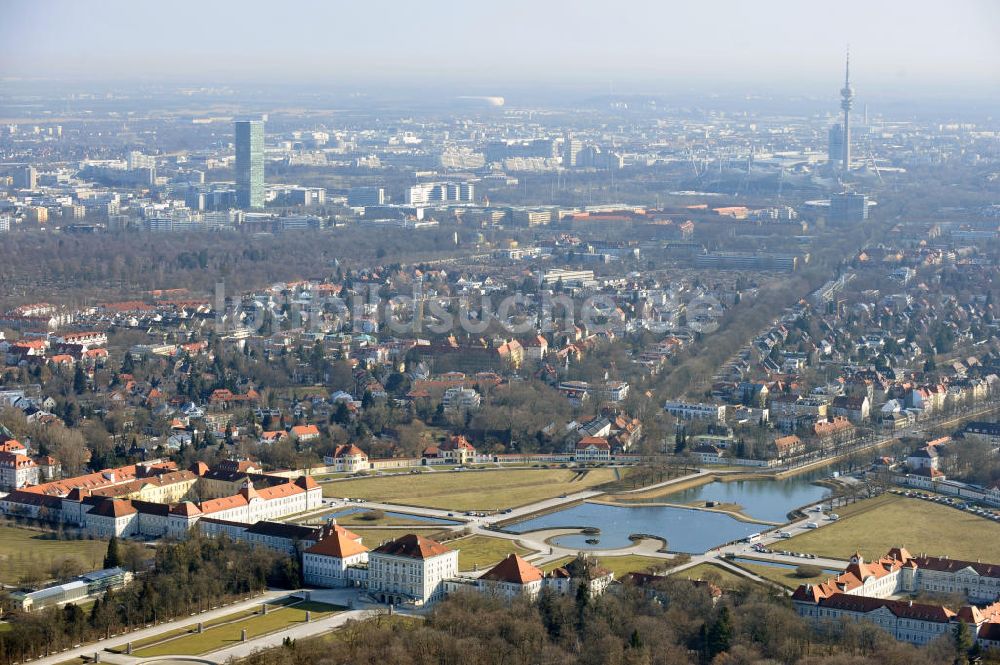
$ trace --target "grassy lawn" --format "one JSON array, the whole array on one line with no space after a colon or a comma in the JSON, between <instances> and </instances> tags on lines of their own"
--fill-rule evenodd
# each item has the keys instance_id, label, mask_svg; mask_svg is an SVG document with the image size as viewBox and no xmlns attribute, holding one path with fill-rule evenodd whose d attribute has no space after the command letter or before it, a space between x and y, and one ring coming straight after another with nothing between
<instances>
[{"instance_id":1,"label":"grassy lawn","mask_svg":"<svg viewBox=\"0 0 1000 665\"><path fill-rule=\"evenodd\" d=\"M884 494L878 497L836 508L841 520L785 541L782 549L843 559L847 559L856 549L870 560L886 553L893 546L904 546L913 554L922 553L945 556L965 560L1000 561L1000 524L947 506L891 494Z\"/></svg>"},{"instance_id":2,"label":"grassy lawn","mask_svg":"<svg viewBox=\"0 0 1000 665\"><path fill-rule=\"evenodd\" d=\"M408 534L412 533L433 539L435 535L441 534L442 530L438 528L406 529L383 529L377 528L371 529L365 528L351 527L353 532L362 537L362 542L367 548L374 549L384 542L389 540L393 540Z\"/></svg>"},{"instance_id":3,"label":"grassy lawn","mask_svg":"<svg viewBox=\"0 0 1000 665\"><path fill-rule=\"evenodd\" d=\"M803 578L798 576L794 568L787 568L762 564L749 563L741 561L732 561L732 565L742 568L763 578L777 583L789 589L794 589L803 584L815 584L829 579L832 575L822 572L816 576Z\"/></svg>"},{"instance_id":4,"label":"grassy lawn","mask_svg":"<svg viewBox=\"0 0 1000 665\"><path fill-rule=\"evenodd\" d=\"M700 579L712 582L724 588L735 588L745 584L754 584L753 581L739 575L719 566L709 563L701 563L689 568L685 569L675 574L684 579L696 580Z\"/></svg>"},{"instance_id":5,"label":"grassy lawn","mask_svg":"<svg viewBox=\"0 0 1000 665\"><path fill-rule=\"evenodd\" d=\"M628 555L598 557L598 562L600 566L613 572L616 579L620 579L626 574L632 572L644 572L652 567L664 569L671 565L669 560L633 554Z\"/></svg>"},{"instance_id":6,"label":"grassy lawn","mask_svg":"<svg viewBox=\"0 0 1000 665\"><path fill-rule=\"evenodd\" d=\"M461 511L506 509L588 489L615 479L614 469L591 469L580 472L569 469L517 469L511 470L426 473L342 481L328 484L323 487L324 496L361 498L384 502Z\"/></svg>"},{"instance_id":7,"label":"grassy lawn","mask_svg":"<svg viewBox=\"0 0 1000 665\"><path fill-rule=\"evenodd\" d=\"M342 472L338 473L334 473L316 474L311 477L318 483L324 482L330 480L337 480L348 477L353 474Z\"/></svg>"},{"instance_id":8,"label":"grassy lawn","mask_svg":"<svg viewBox=\"0 0 1000 665\"><path fill-rule=\"evenodd\" d=\"M630 554L628 555L598 557L599 565L613 572L616 579L620 579L626 574L632 572L643 572L652 567L664 570L672 565L669 560L639 555ZM547 573L572 561L574 557L564 557L551 561L539 567Z\"/></svg>"},{"instance_id":9,"label":"grassy lawn","mask_svg":"<svg viewBox=\"0 0 1000 665\"><path fill-rule=\"evenodd\" d=\"M504 559L511 553L515 553L523 557L535 552L519 546L512 540L478 535L474 535L447 542L448 547L460 550L459 557L459 569L465 571L487 569Z\"/></svg>"},{"instance_id":10,"label":"grassy lawn","mask_svg":"<svg viewBox=\"0 0 1000 665\"><path fill-rule=\"evenodd\" d=\"M57 540L46 537L51 533L9 525L0 525L0 582L11 584L18 584L27 572L41 573L43 578L49 578L48 568L55 562L68 558L76 558L85 570L93 570L101 568L107 545L106 541L96 540Z\"/></svg>"},{"instance_id":11,"label":"grassy lawn","mask_svg":"<svg viewBox=\"0 0 1000 665\"><path fill-rule=\"evenodd\" d=\"M198 622L195 618L195 622L184 626L160 633L144 639L132 641L133 651L138 650L144 647L189 634L194 634L197 629ZM251 618L260 612L260 604L244 610L223 615L207 621L202 622L204 630L210 628L235 621ZM277 609L295 602L291 597L267 603L269 610ZM124 653L127 648L127 642L107 650L116 653Z\"/></svg>"},{"instance_id":12,"label":"grassy lawn","mask_svg":"<svg viewBox=\"0 0 1000 665\"><path fill-rule=\"evenodd\" d=\"M565 557L556 559L546 563L540 566L541 570L545 573L551 572L553 570L557 568L565 565L572 561L574 557Z\"/></svg>"},{"instance_id":13,"label":"grassy lawn","mask_svg":"<svg viewBox=\"0 0 1000 665\"><path fill-rule=\"evenodd\" d=\"M294 624L305 622L305 611L311 611L313 621L344 609L336 606L312 602L314 603L301 603L294 606L272 610L266 615L258 615L242 620L208 629L200 634L191 634L133 652L134 656L144 658L175 654L180 655L197 655L218 650L237 643L241 640L242 630L246 628L248 640L286 628Z\"/></svg>"}]
</instances>

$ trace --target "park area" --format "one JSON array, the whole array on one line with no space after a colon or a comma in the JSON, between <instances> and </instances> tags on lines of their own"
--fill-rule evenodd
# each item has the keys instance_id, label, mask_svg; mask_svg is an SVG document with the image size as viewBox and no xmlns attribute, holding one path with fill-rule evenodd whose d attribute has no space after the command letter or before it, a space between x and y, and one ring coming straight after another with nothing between
<instances>
[{"instance_id":1,"label":"park area","mask_svg":"<svg viewBox=\"0 0 1000 665\"><path fill-rule=\"evenodd\" d=\"M604 556L596 557L599 566L614 573L615 579L620 579L627 574L633 572L640 573L654 571L661 574L672 565L670 559L629 554L616 556ZM572 561L574 557L563 557L546 563L540 566L543 572L548 573L555 569L566 565Z\"/></svg>"},{"instance_id":2,"label":"park area","mask_svg":"<svg viewBox=\"0 0 1000 665\"><path fill-rule=\"evenodd\" d=\"M758 576L778 584L789 589L794 589L803 584L816 584L829 579L832 575L818 567L807 565L786 567L771 564L766 561L755 563L745 560L735 562L729 562L734 565Z\"/></svg>"},{"instance_id":3,"label":"park area","mask_svg":"<svg viewBox=\"0 0 1000 665\"><path fill-rule=\"evenodd\" d=\"M310 612L310 620L318 620L345 609L331 604L306 601L271 609L265 614L257 612L251 614L244 612L225 616L204 627L201 633L196 632L196 625L187 627L137 643L133 643L133 656L143 658L171 655L199 655L223 649L241 641L242 631L246 630L247 640L281 630L306 621L306 613Z\"/></svg>"},{"instance_id":4,"label":"park area","mask_svg":"<svg viewBox=\"0 0 1000 665\"><path fill-rule=\"evenodd\" d=\"M5 524L0 526L0 582L15 585L20 583L37 582L53 578L52 569L69 559L73 567L85 572L101 568L104 556L107 550L107 542L100 540L59 540L54 532L25 528Z\"/></svg>"},{"instance_id":5,"label":"park area","mask_svg":"<svg viewBox=\"0 0 1000 665\"><path fill-rule=\"evenodd\" d=\"M749 584L753 585L757 583L725 568L711 563L700 563L673 574L682 579L709 581L724 589L737 589Z\"/></svg>"},{"instance_id":6,"label":"park area","mask_svg":"<svg viewBox=\"0 0 1000 665\"><path fill-rule=\"evenodd\" d=\"M324 496L359 498L372 501L459 511L492 511L516 507L586 490L617 479L616 469L597 468L588 470L560 469L523 469L451 472L440 471L350 480L327 483L323 486Z\"/></svg>"},{"instance_id":7,"label":"park area","mask_svg":"<svg viewBox=\"0 0 1000 665\"><path fill-rule=\"evenodd\" d=\"M459 550L459 569L463 571L483 570L489 568L498 563L512 553L525 558L535 552L518 545L512 540L479 535L473 535L446 542L447 547Z\"/></svg>"},{"instance_id":8,"label":"park area","mask_svg":"<svg viewBox=\"0 0 1000 665\"><path fill-rule=\"evenodd\" d=\"M1000 524L955 508L923 500L886 493L877 497L838 508L839 520L785 541L781 549L847 560L856 550L870 560L883 555L892 547L904 547L914 554L923 554L973 561L1000 562Z\"/></svg>"},{"instance_id":9,"label":"park area","mask_svg":"<svg viewBox=\"0 0 1000 665\"><path fill-rule=\"evenodd\" d=\"M443 532L441 528L363 528L351 527L351 531L362 537L362 543L371 550L388 541L397 539L408 534L414 534L433 539L440 538Z\"/></svg>"}]
</instances>

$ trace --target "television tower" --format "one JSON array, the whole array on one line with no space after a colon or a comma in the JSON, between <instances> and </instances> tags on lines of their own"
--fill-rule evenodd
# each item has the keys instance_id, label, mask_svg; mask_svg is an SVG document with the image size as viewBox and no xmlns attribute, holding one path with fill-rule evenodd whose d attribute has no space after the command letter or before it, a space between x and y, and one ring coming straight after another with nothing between
<instances>
[{"instance_id":1,"label":"television tower","mask_svg":"<svg viewBox=\"0 0 1000 665\"><path fill-rule=\"evenodd\" d=\"M847 53L845 75L845 83L840 92L842 97L841 106L843 113L843 148L842 169L846 172L850 170L851 166L850 112L853 105L854 91L850 84L849 75L849 70L850 62L848 49Z\"/></svg>"}]
</instances>

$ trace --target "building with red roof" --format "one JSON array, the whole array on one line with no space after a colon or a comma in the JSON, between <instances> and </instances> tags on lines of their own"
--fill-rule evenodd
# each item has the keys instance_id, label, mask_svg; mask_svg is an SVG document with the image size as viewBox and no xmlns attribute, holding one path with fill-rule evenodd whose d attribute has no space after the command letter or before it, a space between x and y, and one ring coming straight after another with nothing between
<instances>
[{"instance_id":1,"label":"building with red roof","mask_svg":"<svg viewBox=\"0 0 1000 665\"><path fill-rule=\"evenodd\" d=\"M369 593L380 602L392 604L411 603L418 606L441 599L445 593L445 581L456 576L458 572L458 550L453 550L442 544L415 534L408 534L402 537L384 544L369 553L369 570L368 577Z\"/></svg>"},{"instance_id":2,"label":"building with red roof","mask_svg":"<svg viewBox=\"0 0 1000 665\"><path fill-rule=\"evenodd\" d=\"M511 553L505 559L478 578L477 585L481 591L510 599L522 596L526 596L533 599L541 592L544 576L542 570L536 567L515 553Z\"/></svg>"},{"instance_id":3,"label":"building with red roof","mask_svg":"<svg viewBox=\"0 0 1000 665\"><path fill-rule=\"evenodd\" d=\"M37 464L29 457L21 453L4 450L0 452L0 489L11 490L19 489L29 485L36 485L39 481L40 470ZM17 441L12 440L5 443L12 443L20 445ZM15 448L12 444L9 448Z\"/></svg>"},{"instance_id":4,"label":"building with red roof","mask_svg":"<svg viewBox=\"0 0 1000 665\"><path fill-rule=\"evenodd\" d=\"M1000 634L1000 565L949 559L945 557L912 556L905 548L892 548L888 554L873 562L866 562L859 553L855 553L843 573L821 583L801 585L792 594L793 604L800 615L816 623L868 620L873 622L899 640L924 645L945 635L951 635L958 620L967 623L973 635L985 646L992 645L992 636ZM956 611L940 604L918 603L898 598L921 593L962 593L970 602ZM988 604L976 607L976 602Z\"/></svg>"},{"instance_id":5,"label":"building with red roof","mask_svg":"<svg viewBox=\"0 0 1000 665\"><path fill-rule=\"evenodd\" d=\"M354 444L346 444L337 446L332 455L324 456L324 462L328 467L332 467L331 472L355 473L370 468L369 459L368 455Z\"/></svg>"},{"instance_id":6,"label":"building with red roof","mask_svg":"<svg viewBox=\"0 0 1000 665\"><path fill-rule=\"evenodd\" d=\"M362 542L362 537L338 525L333 525L324 538L304 551L302 557L302 570L306 584L329 588L359 585L367 580L367 569L362 570L362 564L367 564L369 549Z\"/></svg>"}]
</instances>

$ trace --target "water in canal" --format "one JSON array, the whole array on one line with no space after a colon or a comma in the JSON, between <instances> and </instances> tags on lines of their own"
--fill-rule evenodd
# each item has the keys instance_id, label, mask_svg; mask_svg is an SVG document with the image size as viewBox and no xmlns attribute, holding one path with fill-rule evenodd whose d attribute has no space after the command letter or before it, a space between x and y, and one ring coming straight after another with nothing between
<instances>
[{"instance_id":1,"label":"water in canal","mask_svg":"<svg viewBox=\"0 0 1000 665\"><path fill-rule=\"evenodd\" d=\"M552 544L573 549L616 549L628 547L633 543L627 537L632 534L646 534L665 538L669 552L702 553L716 546L770 529L765 525L743 522L725 514L668 506L645 505L638 501L634 506L614 506L592 503L584 503L509 526L506 530L515 533L562 527L598 527L601 531L599 535L571 534L552 539ZM815 479L829 474L825 473L814 476L805 475L784 480L749 480L726 483L716 482L650 500L674 503L685 503L710 500L741 505L748 516L773 522L785 522L787 513L802 506L820 501L830 492L825 488L812 484Z\"/></svg>"},{"instance_id":2,"label":"water in canal","mask_svg":"<svg viewBox=\"0 0 1000 665\"><path fill-rule=\"evenodd\" d=\"M387 518L393 518L411 520L417 522L424 522L430 525L455 525L460 523L460 521L414 514L389 511L382 511ZM354 506L336 510L333 512L323 514L321 517L325 519L330 517L339 518L353 514L370 512L372 508Z\"/></svg>"},{"instance_id":3,"label":"water in canal","mask_svg":"<svg viewBox=\"0 0 1000 665\"><path fill-rule=\"evenodd\" d=\"M686 504L709 501L738 504L743 507L743 513L751 518L774 522L785 522L790 511L803 506L819 502L830 494L830 490L813 482L819 478L829 476L829 472L818 474L806 474L782 480L739 480L727 482L716 481L650 500Z\"/></svg>"},{"instance_id":4,"label":"water in canal","mask_svg":"<svg viewBox=\"0 0 1000 665\"><path fill-rule=\"evenodd\" d=\"M741 538L764 529L762 525L742 522L724 514L662 506L649 506L623 507L592 503L582 503L562 511L548 514L507 527L507 531L519 533L541 529L565 527L599 527L600 535L570 534L553 538L551 542L556 545L574 549L617 549L631 546L630 534L647 534L667 539L667 549L674 552L701 553L716 545ZM587 543L587 539L595 539L597 543Z\"/></svg>"}]
</instances>

